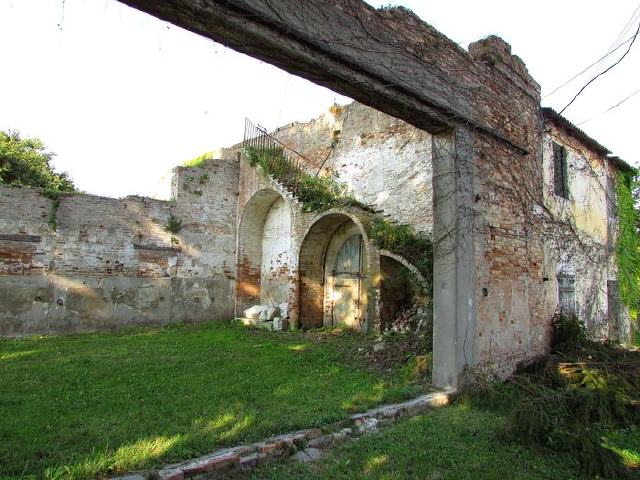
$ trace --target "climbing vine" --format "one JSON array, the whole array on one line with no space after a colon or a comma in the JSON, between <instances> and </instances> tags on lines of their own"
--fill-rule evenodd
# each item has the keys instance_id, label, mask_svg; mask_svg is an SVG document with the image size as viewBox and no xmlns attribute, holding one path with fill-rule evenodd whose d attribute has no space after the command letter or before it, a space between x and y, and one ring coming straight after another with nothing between
<instances>
[{"instance_id":1,"label":"climbing vine","mask_svg":"<svg viewBox=\"0 0 640 480\"><path fill-rule=\"evenodd\" d=\"M620 173L616 183L616 198L618 222L618 233L616 247L616 256L618 268L618 277L621 299L628 306L637 306L640 293L640 240L637 229L638 221L638 212L635 206L632 191L638 180L636 176L626 173Z\"/></svg>"},{"instance_id":2,"label":"climbing vine","mask_svg":"<svg viewBox=\"0 0 640 480\"><path fill-rule=\"evenodd\" d=\"M407 259L410 263L414 265L427 282L429 290L431 290L431 281L433 273L433 245L430 239L423 235L416 232L411 226L404 224L397 224L378 216L373 219L371 231L371 239L379 248L384 249L397 254Z\"/></svg>"},{"instance_id":3,"label":"climbing vine","mask_svg":"<svg viewBox=\"0 0 640 480\"><path fill-rule=\"evenodd\" d=\"M411 226L392 222L382 217L369 206L358 201L349 194L346 185L340 183L338 177L334 175L316 176L305 173L288 159L281 147L245 147L244 153L251 166L258 166L266 173L281 182L287 190L295 193L305 212L318 212L337 207L354 207L362 210L372 216L371 231L371 240L380 248L402 256L415 266L428 283L428 289L430 294L433 265L433 246L431 240L415 231Z\"/></svg>"},{"instance_id":4,"label":"climbing vine","mask_svg":"<svg viewBox=\"0 0 640 480\"><path fill-rule=\"evenodd\" d=\"M253 147L245 147L244 153L251 166L259 166L265 173L278 180L289 191L294 193L303 206L303 212L319 212L338 207L356 207L368 211L373 211L370 207L358 201L348 193L347 187L339 181L337 175L314 176L303 171L287 158L282 148L276 147L257 148Z\"/></svg>"}]
</instances>

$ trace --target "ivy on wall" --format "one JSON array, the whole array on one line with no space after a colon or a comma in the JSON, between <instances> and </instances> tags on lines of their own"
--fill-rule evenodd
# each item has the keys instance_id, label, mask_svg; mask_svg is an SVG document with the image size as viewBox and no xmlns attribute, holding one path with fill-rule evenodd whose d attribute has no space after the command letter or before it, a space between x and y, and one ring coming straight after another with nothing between
<instances>
[{"instance_id":1,"label":"ivy on wall","mask_svg":"<svg viewBox=\"0 0 640 480\"><path fill-rule=\"evenodd\" d=\"M276 147L263 148L245 147L244 153L251 166L259 166L264 172L280 182L289 191L294 193L303 206L303 212L319 212L338 207L355 207L372 212L371 208L359 202L349 194L346 185L339 182L337 177L328 175L322 176L311 175L303 171L286 157L282 148Z\"/></svg>"},{"instance_id":2,"label":"ivy on wall","mask_svg":"<svg viewBox=\"0 0 640 480\"><path fill-rule=\"evenodd\" d=\"M618 232L616 246L616 256L618 268L618 277L621 299L624 304L631 307L637 307L640 294L640 239L637 228L639 219L633 196L633 189L638 187L638 177L628 173L619 173L616 184L616 203L618 223Z\"/></svg>"},{"instance_id":3,"label":"ivy on wall","mask_svg":"<svg viewBox=\"0 0 640 480\"><path fill-rule=\"evenodd\" d=\"M265 148L245 147L244 153L251 166L259 166L264 172L280 182L289 191L294 193L303 206L304 212L318 212L339 207L355 207L372 216L370 237L373 243L382 248L405 258L418 269L428 283L429 295L431 292L431 283L433 268L433 246L430 239L416 232L411 226L397 224L385 219L369 206L357 201L348 191L347 186L339 182L337 176L319 176L307 174L288 159L280 147L269 147Z\"/></svg>"},{"instance_id":4,"label":"ivy on wall","mask_svg":"<svg viewBox=\"0 0 640 480\"><path fill-rule=\"evenodd\" d=\"M433 267L433 244L429 238L416 232L413 228L408 225L403 225L393 223L378 216L372 221L371 239L378 247L400 255L408 260L411 264L415 266L429 284L432 277Z\"/></svg>"}]
</instances>

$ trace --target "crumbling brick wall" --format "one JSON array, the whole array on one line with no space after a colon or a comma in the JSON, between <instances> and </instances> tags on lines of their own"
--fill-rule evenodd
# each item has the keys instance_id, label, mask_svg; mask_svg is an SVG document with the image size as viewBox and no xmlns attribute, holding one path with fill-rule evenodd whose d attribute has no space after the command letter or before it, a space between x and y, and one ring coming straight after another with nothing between
<instances>
[{"instance_id":1,"label":"crumbling brick wall","mask_svg":"<svg viewBox=\"0 0 640 480\"><path fill-rule=\"evenodd\" d=\"M319 117L305 123L294 123L278 128L273 134L288 147L303 154L302 162L311 174L337 174L339 179L358 200L366 204L373 205L397 222L411 225L419 231L430 233L433 225L431 135L407 123L359 103L355 102L345 106L336 105Z\"/></svg>"},{"instance_id":2,"label":"crumbling brick wall","mask_svg":"<svg viewBox=\"0 0 640 480\"><path fill-rule=\"evenodd\" d=\"M163 324L174 322L226 319L233 315L235 249L238 167L237 162L207 161L202 167L176 169L174 180L174 199L169 202L134 196L118 199L79 194L63 195L56 212L52 201L31 189L0 186L0 336L103 330L126 325ZM166 230L170 214L183 223L180 231L173 233ZM50 219L53 215L55 219L55 231Z\"/></svg>"}]
</instances>

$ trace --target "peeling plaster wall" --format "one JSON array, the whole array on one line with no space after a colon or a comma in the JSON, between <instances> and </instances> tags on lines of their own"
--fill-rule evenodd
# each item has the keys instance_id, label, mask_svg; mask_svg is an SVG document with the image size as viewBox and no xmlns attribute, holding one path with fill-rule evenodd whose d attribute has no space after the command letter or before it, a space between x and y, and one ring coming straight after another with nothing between
<instances>
[{"instance_id":1,"label":"peeling plaster wall","mask_svg":"<svg viewBox=\"0 0 640 480\"><path fill-rule=\"evenodd\" d=\"M545 245L548 267L548 277L557 301L558 274L574 275L575 281L576 313L585 323L591 335L598 339L619 338L627 340L630 336L630 326L627 312L623 308L621 322L618 326L608 316L608 281L618 278L614 252L615 238L615 218L609 218L608 211L612 210L610 203L615 203L615 198L609 198L615 193L607 191L608 179L614 182L618 172L602 155L595 152L585 144L551 123L544 138L543 158L545 206L560 219L570 221L575 230L571 232L561 229L553 231ZM568 184L569 198L565 199L554 193L554 175L553 146L554 142L566 147L569 178Z\"/></svg>"},{"instance_id":2,"label":"peeling plaster wall","mask_svg":"<svg viewBox=\"0 0 640 480\"><path fill-rule=\"evenodd\" d=\"M366 204L374 205L399 222L413 225L418 230L431 233L433 221L432 206L432 182L431 135L408 124L364 105L355 102L344 107L336 106L321 116L307 123L294 123L277 129L274 135L287 146L303 154L308 160L306 166L309 172L315 173L322 167L322 173L335 172L356 198Z\"/></svg>"},{"instance_id":3,"label":"peeling plaster wall","mask_svg":"<svg viewBox=\"0 0 640 480\"><path fill-rule=\"evenodd\" d=\"M263 226L262 239L261 284L261 304L279 304L288 302L289 280L288 281L291 250L291 213L288 205L283 198L279 197L269 209Z\"/></svg>"},{"instance_id":4,"label":"peeling plaster wall","mask_svg":"<svg viewBox=\"0 0 640 480\"><path fill-rule=\"evenodd\" d=\"M134 196L118 199L79 194L63 196L55 216L57 225L55 232L49 223L53 202L31 189L0 186L0 336L19 336L33 334L105 330L125 326L226 319L233 315L235 249L238 172L237 162L209 161L199 168L176 168L174 179L174 200L169 202ZM181 231L173 234L164 230L171 213L182 221Z\"/></svg>"}]
</instances>

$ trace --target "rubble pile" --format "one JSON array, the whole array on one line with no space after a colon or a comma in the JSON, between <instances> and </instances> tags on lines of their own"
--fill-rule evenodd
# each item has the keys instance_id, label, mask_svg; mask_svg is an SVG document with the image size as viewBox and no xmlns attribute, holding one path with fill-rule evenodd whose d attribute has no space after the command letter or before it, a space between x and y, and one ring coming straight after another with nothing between
<instances>
[{"instance_id":1,"label":"rubble pile","mask_svg":"<svg viewBox=\"0 0 640 480\"><path fill-rule=\"evenodd\" d=\"M422 304L413 304L399 311L394 319L386 327L387 332L404 333L417 332L427 327L430 324L431 310L428 305Z\"/></svg>"}]
</instances>

